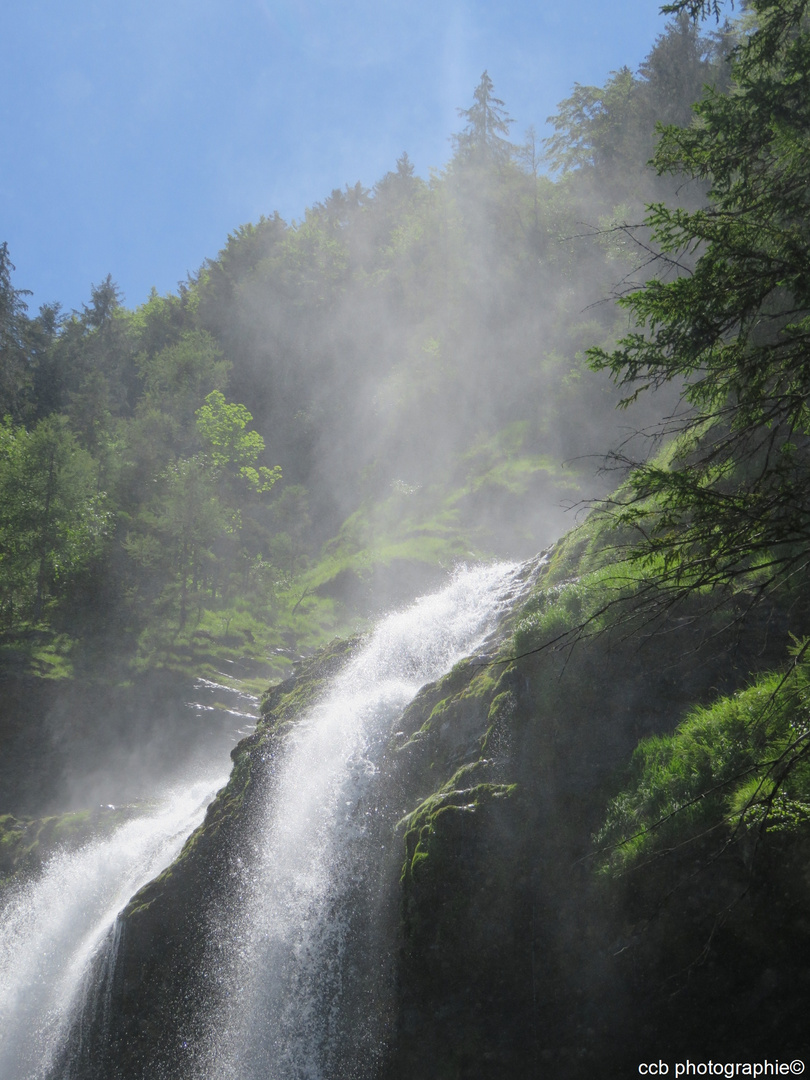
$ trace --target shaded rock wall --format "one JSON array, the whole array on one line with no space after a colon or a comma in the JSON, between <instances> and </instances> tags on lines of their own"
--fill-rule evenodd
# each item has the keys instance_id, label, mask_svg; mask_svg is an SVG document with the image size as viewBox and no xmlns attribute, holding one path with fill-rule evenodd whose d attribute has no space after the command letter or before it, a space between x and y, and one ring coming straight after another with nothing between
<instances>
[{"instance_id":1,"label":"shaded rock wall","mask_svg":"<svg viewBox=\"0 0 810 1080\"><path fill-rule=\"evenodd\" d=\"M674 728L687 707L744 684L752 670L773 663L785 644L771 623L753 626L743 640L733 629L709 635L700 617L661 622L647 639L607 633L579 643L572 652L546 650L517 659L509 658L515 610L481 656L469 659L421 692L394 724L380 779L389 811L378 823L380 835L394 833L398 854L379 863L375 902L384 924L395 987L384 1059L373 1066L355 1062L344 1076L378 1075L390 1080L550 1076L560 1080L636 1074L641 1060L767 1056L789 1060L807 1049L806 1008L810 991L810 885L806 848L792 840L754 864L732 845L721 859L693 851L614 884L594 875L593 837L638 738ZM280 739L354 648L351 642L334 644L268 695L258 733L236 747L234 775L175 864L134 898L124 914L109 1020L96 1057L106 1078L183 1076L193 1046L200 1003L206 996L206 950L214 914L226 903L256 800L267 796ZM358 930L357 951L370 945Z\"/></svg>"}]
</instances>

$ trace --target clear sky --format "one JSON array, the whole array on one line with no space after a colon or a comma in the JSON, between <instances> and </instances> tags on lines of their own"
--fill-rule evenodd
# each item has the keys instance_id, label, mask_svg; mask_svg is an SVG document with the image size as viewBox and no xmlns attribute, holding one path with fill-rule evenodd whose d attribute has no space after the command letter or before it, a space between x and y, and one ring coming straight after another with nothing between
<instances>
[{"instance_id":1,"label":"clear sky","mask_svg":"<svg viewBox=\"0 0 810 1080\"><path fill-rule=\"evenodd\" d=\"M519 143L528 125L547 135L546 119L577 82L602 85L609 73L625 64L635 70L665 26L657 0L168 0L25 0L4 4L0 13L0 239L9 242L15 287L31 289L30 314L44 301L59 301L67 311L89 300L90 288L111 272L130 307L145 301L152 285L164 294L218 251L236 227L277 210L287 221L303 217L303 210L349 182L371 186L407 151L420 176L447 163L450 135L462 126L455 109L468 106L484 68L515 121L511 139Z\"/></svg>"}]
</instances>

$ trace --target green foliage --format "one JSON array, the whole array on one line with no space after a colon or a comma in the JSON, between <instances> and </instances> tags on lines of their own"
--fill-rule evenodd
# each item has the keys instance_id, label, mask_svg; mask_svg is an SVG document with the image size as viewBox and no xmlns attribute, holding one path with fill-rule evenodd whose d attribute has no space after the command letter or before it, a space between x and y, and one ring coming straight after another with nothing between
<instances>
[{"instance_id":1,"label":"green foliage","mask_svg":"<svg viewBox=\"0 0 810 1080\"><path fill-rule=\"evenodd\" d=\"M208 452L214 464L220 467L231 464L252 463L264 448L264 441L256 431L248 432L244 429L253 418L245 406L235 403L227 403L221 391L213 391L205 398L205 404L195 412L197 431L210 448Z\"/></svg>"},{"instance_id":2,"label":"green foliage","mask_svg":"<svg viewBox=\"0 0 810 1080\"><path fill-rule=\"evenodd\" d=\"M0 415L13 415L18 419L23 410L26 392L29 388L30 376L27 352L25 312L28 308L24 298L28 291L15 289L11 282L11 272L14 268L9 256L8 243L4 242L0 246Z\"/></svg>"},{"instance_id":3,"label":"green foliage","mask_svg":"<svg viewBox=\"0 0 810 1080\"><path fill-rule=\"evenodd\" d=\"M276 214L236 228L219 254L168 297L154 293L135 311L127 311L111 275L92 288L88 302L66 319L54 305L30 319L4 244L0 261L0 393L10 412L18 449L0 461L0 488L11 505L0 569L0 596L7 625L39 619L42 634L64 633L77 647L116 625L116 643L146 662L180 641L179 667L195 659L193 631L247 603L253 618L273 621L273 647L313 644L359 613L346 602L347 590L362 599L380 582L403 595L463 558L535 552L565 525L547 506L581 496L579 470L561 471L561 457L600 449L613 420L600 419L617 395L580 360L586 343L614 341L614 314L592 306L613 270L614 252L585 250L566 239L578 230L582 204L574 182L541 176L536 136L529 131L522 149L508 141L512 120L485 72L462 119L451 162L426 180L417 177L406 153L371 189L358 182L336 190L290 225ZM46 509L48 472L35 463L23 484L22 445L45 423L61 425L67 449L59 496ZM636 122L617 105L599 136L609 142ZM57 649L41 669L67 670L75 653ZM645 74L627 84L626 106L636 109L637 83L654 80Z\"/></svg>"},{"instance_id":4,"label":"green foliage","mask_svg":"<svg viewBox=\"0 0 810 1080\"><path fill-rule=\"evenodd\" d=\"M513 122L507 113L503 101L493 95L494 84L485 70L474 92L474 104L467 109L458 109L459 116L467 122L462 132L453 136L453 142L458 160L468 163L474 162L481 165L503 164L509 161L515 149L506 137Z\"/></svg>"},{"instance_id":5,"label":"green foliage","mask_svg":"<svg viewBox=\"0 0 810 1080\"><path fill-rule=\"evenodd\" d=\"M786 673L762 677L749 689L690 713L673 735L644 740L635 752L625 790L611 801L605 825L596 838L606 868L613 872L631 868L649 859L693 844L692 850L719 849L733 841L743 844L775 832L807 831L810 826L810 667L806 643L793 650L794 658Z\"/></svg>"},{"instance_id":6,"label":"green foliage","mask_svg":"<svg viewBox=\"0 0 810 1080\"><path fill-rule=\"evenodd\" d=\"M694 19L704 18L713 14L718 21L723 4L723 0L676 0L672 3L666 4L662 7L662 13L680 13L684 12ZM733 0L730 1L733 7Z\"/></svg>"},{"instance_id":7,"label":"green foliage","mask_svg":"<svg viewBox=\"0 0 810 1080\"><path fill-rule=\"evenodd\" d=\"M279 677L287 671L288 660L275 657L276 650L284 647L285 639L275 620L267 617L274 605L255 596L253 604L240 597L230 605L223 604L198 607L183 627L178 629L175 620L153 616L138 638L137 651L131 663L135 671L169 670L188 678L203 676L221 682L230 680L223 672L231 671L234 682L260 693L271 679Z\"/></svg>"},{"instance_id":8,"label":"green foliage","mask_svg":"<svg viewBox=\"0 0 810 1080\"><path fill-rule=\"evenodd\" d=\"M65 600L72 580L100 553L111 525L104 495L97 490L97 470L89 453L81 449L63 418L53 417L39 422L31 431L13 424L9 417L0 423L0 503L4 508L0 524L0 618L7 628L29 620L39 621L47 607Z\"/></svg>"},{"instance_id":9,"label":"green foliage","mask_svg":"<svg viewBox=\"0 0 810 1080\"><path fill-rule=\"evenodd\" d=\"M637 530L636 557L663 562L663 580L678 589L730 584L767 571L761 591L804 570L810 527L810 382L806 357L810 318L807 265L808 244L806 194L810 177L806 147L810 53L807 4L756 0L756 29L737 48L732 66L733 88L728 93L710 92L696 107L699 122L687 128L665 128L654 161L659 173L684 174L710 185L708 204L693 211L656 204L647 219L661 254L659 274L623 300L637 326L614 350L592 349L593 366L609 371L631 401L648 388L674 381L682 387L683 406L658 432L659 436L680 435L670 467L617 455L619 462L635 466L628 485L613 509L617 524Z\"/></svg>"},{"instance_id":10,"label":"green foliage","mask_svg":"<svg viewBox=\"0 0 810 1080\"><path fill-rule=\"evenodd\" d=\"M37 873L52 855L59 851L73 849L106 835L137 814L138 810L134 805L93 811L77 811L40 818L17 818L9 814L0 815L0 885L4 885L15 879L19 880Z\"/></svg>"},{"instance_id":11,"label":"green foliage","mask_svg":"<svg viewBox=\"0 0 810 1080\"><path fill-rule=\"evenodd\" d=\"M594 186L594 195L602 201L605 189L614 202L622 187L631 200L637 214L654 190L646 167L655 149L658 125L667 124L690 125L693 107L705 85L724 86L727 82L725 56L730 46L728 27L718 34L704 36L686 13L677 13L635 74L627 66L612 73L604 87L575 85L572 95L559 104L559 112L548 119L557 133L545 142L546 156L552 168ZM633 221L630 213L623 220Z\"/></svg>"},{"instance_id":12,"label":"green foliage","mask_svg":"<svg viewBox=\"0 0 810 1080\"><path fill-rule=\"evenodd\" d=\"M195 412L197 430L206 445L207 453L216 468L236 466L241 477L258 493L267 493L281 476L281 468L254 467L254 463L265 448L264 440L258 432L245 430L252 419L252 415L245 406L237 403L227 403L223 394L217 389L207 395L204 405Z\"/></svg>"},{"instance_id":13,"label":"green foliage","mask_svg":"<svg viewBox=\"0 0 810 1080\"><path fill-rule=\"evenodd\" d=\"M632 604L652 578L650 571L623 561L609 562L578 578L535 591L515 629L514 636L514 651L519 655L553 646L566 647L586 636L593 636L620 622L631 622Z\"/></svg>"},{"instance_id":14,"label":"green foliage","mask_svg":"<svg viewBox=\"0 0 810 1080\"><path fill-rule=\"evenodd\" d=\"M630 69L626 67L612 74L604 88L576 84L572 96L561 103L559 113L549 119L558 133L547 141L547 150L552 168L562 170L589 167L599 171L615 167L617 151L627 149L616 136L623 126L632 122L631 97L637 83ZM637 168L643 166L644 158L634 146L627 155Z\"/></svg>"},{"instance_id":15,"label":"green foliage","mask_svg":"<svg viewBox=\"0 0 810 1080\"><path fill-rule=\"evenodd\" d=\"M185 422L190 422L196 408L208 392L218 391L225 385L230 365L223 358L221 350L212 336L204 331L192 330L182 333L178 341L164 346L158 351L140 353L137 362L144 389L144 396L141 409L156 406Z\"/></svg>"}]
</instances>

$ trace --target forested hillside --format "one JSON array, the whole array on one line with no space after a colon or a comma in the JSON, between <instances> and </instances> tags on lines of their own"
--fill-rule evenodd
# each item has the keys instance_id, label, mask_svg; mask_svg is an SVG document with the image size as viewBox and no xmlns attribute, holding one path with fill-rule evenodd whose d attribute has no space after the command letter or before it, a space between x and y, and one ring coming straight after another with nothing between
<instances>
[{"instance_id":1,"label":"forested hillside","mask_svg":"<svg viewBox=\"0 0 810 1080\"><path fill-rule=\"evenodd\" d=\"M460 116L448 161L427 179L416 176L406 153L370 190L359 183L334 191L293 223L272 214L235 230L221 251L170 296L153 296L135 311L125 307L112 275L93 288L83 310L65 313L55 303L31 314L5 244L0 251L2 562L0 566L1 659L6 671L58 677L97 666L99 643L139 670L157 665L204 669L213 650L264 659L273 649L304 649L350 618L406 596L461 557L532 554L574 521L562 508L598 491L595 459L628 423L643 425L659 408L630 419L615 416L616 391L583 358L588 345L610 345L623 324L607 297L645 273L643 250L621 224L639 224L646 200L676 191L647 167L658 120L684 120L706 82L724 83L728 33L702 35L680 16L655 45L639 72L618 71L603 88L577 86L554 119L556 136L544 147L531 130L521 144L486 72ZM690 204L703 196L700 184L678 193Z\"/></svg>"}]
</instances>

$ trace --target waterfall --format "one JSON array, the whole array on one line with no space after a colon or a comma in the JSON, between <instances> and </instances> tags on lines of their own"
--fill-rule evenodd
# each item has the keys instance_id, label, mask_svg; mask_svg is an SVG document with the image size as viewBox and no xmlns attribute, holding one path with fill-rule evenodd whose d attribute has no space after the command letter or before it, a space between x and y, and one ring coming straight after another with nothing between
<instances>
[{"instance_id":1,"label":"waterfall","mask_svg":"<svg viewBox=\"0 0 810 1080\"><path fill-rule=\"evenodd\" d=\"M50 858L37 880L12 887L2 900L0 915L0 1074L1 1080L45 1080L51 1073L82 1004L89 976L110 979L116 944L116 916L135 892L159 873L176 857L189 833L201 822L206 806L228 777L208 775L184 784L153 803L143 815L120 826L108 837L90 842L78 850L58 852ZM107 953L99 956L107 943Z\"/></svg>"},{"instance_id":2,"label":"waterfall","mask_svg":"<svg viewBox=\"0 0 810 1080\"><path fill-rule=\"evenodd\" d=\"M516 567L502 565L459 569L445 588L382 620L313 707L283 735L281 751L265 764L270 778L267 797L250 826L251 843L244 856L238 888L211 928L206 985L219 988L202 1023L203 1033L191 1073L198 1080L333 1080L339 1077L371 1077L385 1045L389 982L385 953L375 936L375 899L381 878L401 863L402 853L391 826L407 809L381 773L384 749L389 745L396 721L418 690L482 645L515 586Z\"/></svg>"},{"instance_id":3,"label":"waterfall","mask_svg":"<svg viewBox=\"0 0 810 1080\"><path fill-rule=\"evenodd\" d=\"M393 825L411 808L389 769L392 739L403 711L423 685L439 678L463 657L480 650L524 580L516 566L500 565L458 569L444 589L388 616L357 646L339 673L325 684L319 698L264 747L264 771L256 770L257 797L234 845L227 893L205 904L203 962L178 990L183 1013L183 1065L158 1064L146 1075L196 1080L371 1080L385 1052L392 1001L392 908L403 850ZM11 887L0 902L0 1080L89 1080L119 1066L106 1033L115 1025L119 977L121 921L116 917L132 896L175 858L224 778L211 776L178 786L141 815L79 850L55 853L36 880Z\"/></svg>"}]
</instances>

